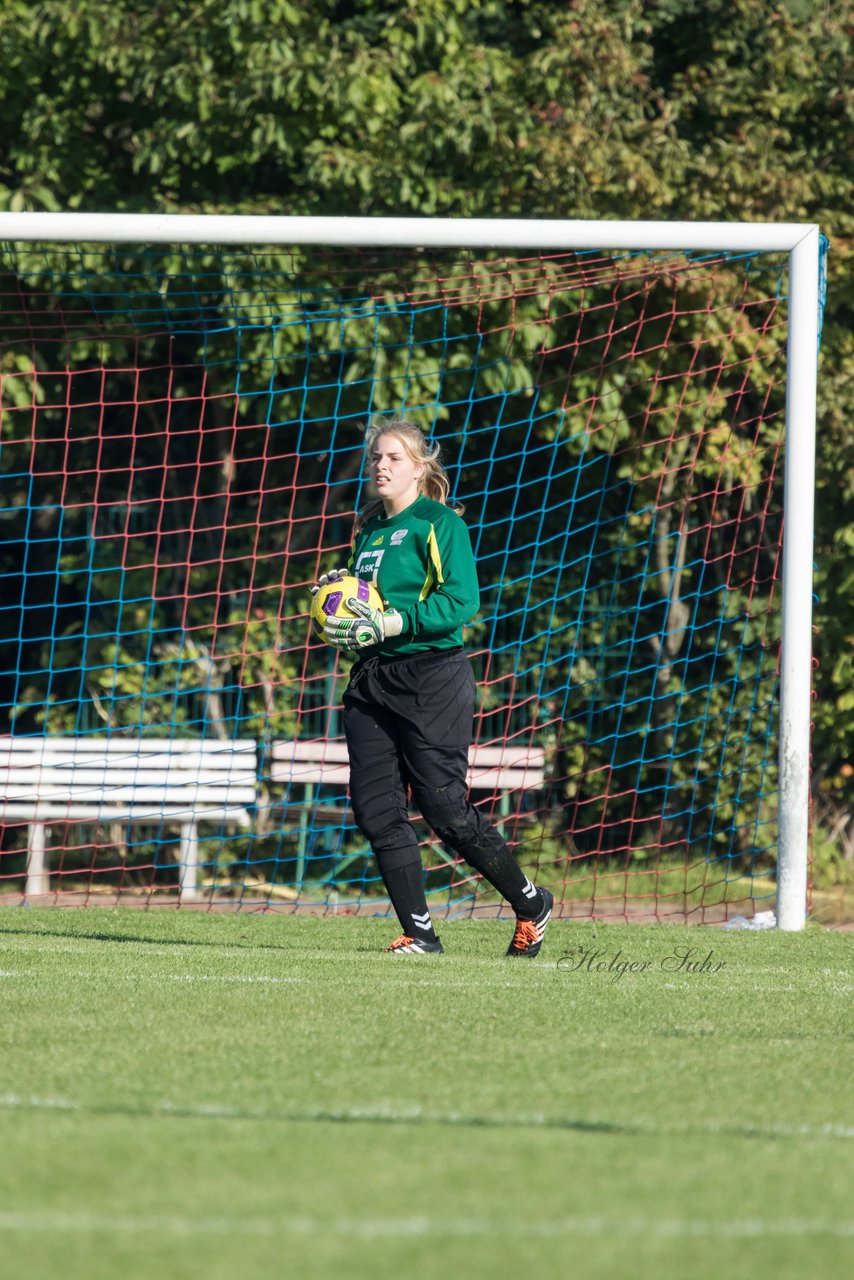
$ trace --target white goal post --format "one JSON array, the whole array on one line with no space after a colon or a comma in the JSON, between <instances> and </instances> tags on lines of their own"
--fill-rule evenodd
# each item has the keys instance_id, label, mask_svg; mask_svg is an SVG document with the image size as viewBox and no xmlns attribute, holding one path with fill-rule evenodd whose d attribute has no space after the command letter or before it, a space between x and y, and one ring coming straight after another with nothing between
<instances>
[{"instance_id":1,"label":"white goal post","mask_svg":"<svg viewBox=\"0 0 854 1280\"><path fill-rule=\"evenodd\" d=\"M0 213L0 241L43 242L253 245L310 245L363 247L500 248L537 251L632 250L751 252L774 251L788 253L789 267L782 599L781 703L779 741L779 823L777 923L780 930L797 931L805 925L808 857L812 586L820 229L812 224L760 223L327 217L53 213Z\"/></svg>"}]
</instances>

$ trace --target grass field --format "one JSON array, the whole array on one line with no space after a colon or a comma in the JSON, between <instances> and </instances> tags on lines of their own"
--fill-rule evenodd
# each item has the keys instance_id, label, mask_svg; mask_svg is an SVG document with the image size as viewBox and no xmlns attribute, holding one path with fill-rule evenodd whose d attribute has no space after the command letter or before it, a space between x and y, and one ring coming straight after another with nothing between
<instances>
[{"instance_id":1,"label":"grass field","mask_svg":"<svg viewBox=\"0 0 854 1280\"><path fill-rule=\"evenodd\" d=\"M508 925L490 921L443 924L446 956L407 961L379 953L394 931L387 920L95 910L74 911L0 910L2 1021L0 1256L8 1280L305 1277L568 1277L673 1280L844 1276L854 1268L852 1065L853 935L812 929L801 935L556 922L537 962L506 960Z\"/></svg>"}]
</instances>

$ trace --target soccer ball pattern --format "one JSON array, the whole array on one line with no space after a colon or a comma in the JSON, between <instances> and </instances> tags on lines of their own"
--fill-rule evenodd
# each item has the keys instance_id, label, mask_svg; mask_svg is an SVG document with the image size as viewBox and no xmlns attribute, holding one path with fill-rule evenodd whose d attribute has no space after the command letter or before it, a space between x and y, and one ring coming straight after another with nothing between
<instances>
[{"instance_id":1,"label":"soccer ball pattern","mask_svg":"<svg viewBox=\"0 0 854 1280\"><path fill-rule=\"evenodd\" d=\"M323 628L327 619L332 617L352 619L357 616L346 604L347 600L354 597L382 611L383 605L382 599L373 585L361 579L348 575L336 580L324 584L313 597L310 612L315 631L324 639Z\"/></svg>"}]
</instances>

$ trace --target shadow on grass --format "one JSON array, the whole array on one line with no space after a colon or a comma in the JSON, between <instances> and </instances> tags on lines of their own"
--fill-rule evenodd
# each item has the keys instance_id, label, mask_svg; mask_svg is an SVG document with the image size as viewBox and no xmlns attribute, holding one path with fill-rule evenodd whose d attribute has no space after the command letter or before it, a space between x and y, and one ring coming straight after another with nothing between
<instances>
[{"instance_id":1,"label":"shadow on grass","mask_svg":"<svg viewBox=\"0 0 854 1280\"><path fill-rule=\"evenodd\" d=\"M236 938L219 941L133 934L101 931L93 929L85 930L48 929L32 927L13 927L0 924L0 935L23 936L57 939L82 940L164 946L187 947L257 950L290 951L295 949L294 945L286 945L282 943L253 941L247 938Z\"/></svg>"},{"instance_id":2,"label":"shadow on grass","mask_svg":"<svg viewBox=\"0 0 854 1280\"><path fill-rule=\"evenodd\" d=\"M224 1121L270 1124L323 1124L353 1126L437 1125L441 1127L489 1130L536 1129L621 1137L652 1138L699 1135L781 1141L808 1138L851 1140L854 1130L841 1124L808 1125L688 1124L683 1126L649 1125L549 1115L489 1116L451 1112L407 1111L395 1112L357 1108L339 1111L333 1109L270 1111L235 1108L217 1105L210 1106L93 1104L60 1099L0 1095L0 1110L47 1110L91 1116L153 1120Z\"/></svg>"}]
</instances>

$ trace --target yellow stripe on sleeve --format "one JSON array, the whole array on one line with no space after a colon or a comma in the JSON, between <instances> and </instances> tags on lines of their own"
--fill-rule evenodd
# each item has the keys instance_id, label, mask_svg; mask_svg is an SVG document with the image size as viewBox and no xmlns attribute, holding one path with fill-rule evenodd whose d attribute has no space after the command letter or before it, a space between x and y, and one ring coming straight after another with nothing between
<instances>
[{"instance_id":1,"label":"yellow stripe on sleeve","mask_svg":"<svg viewBox=\"0 0 854 1280\"><path fill-rule=\"evenodd\" d=\"M431 523L431 530L428 539L428 552L435 571L436 581L440 584L444 582L441 556L439 550L434 527Z\"/></svg>"},{"instance_id":2,"label":"yellow stripe on sleeve","mask_svg":"<svg viewBox=\"0 0 854 1280\"><path fill-rule=\"evenodd\" d=\"M431 523L427 544L427 550L429 559L427 575L419 596L419 602L426 598L434 584L440 584L444 582L442 562L434 527Z\"/></svg>"}]
</instances>

